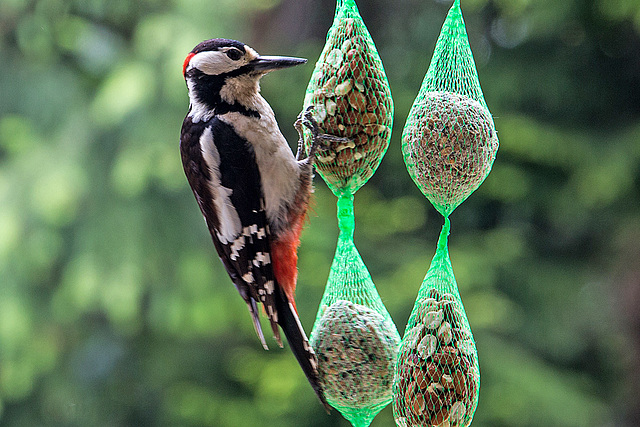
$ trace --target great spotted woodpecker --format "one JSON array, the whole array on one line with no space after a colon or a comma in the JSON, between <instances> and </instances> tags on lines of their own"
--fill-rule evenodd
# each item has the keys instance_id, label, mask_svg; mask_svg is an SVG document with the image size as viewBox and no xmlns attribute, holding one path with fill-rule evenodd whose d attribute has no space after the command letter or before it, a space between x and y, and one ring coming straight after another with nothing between
<instances>
[{"instance_id":1,"label":"great spotted woodpecker","mask_svg":"<svg viewBox=\"0 0 640 427\"><path fill-rule=\"evenodd\" d=\"M190 107L181 129L180 148L184 171L203 215L217 251L232 281L248 306L256 332L264 348L268 349L260 326L257 303L262 302L277 343L282 347L278 324L282 328L293 352L316 393L328 410L328 406L318 379L317 360L299 320L295 306L294 295L297 278L297 250L312 188L312 171L315 152L321 143L315 122L309 112L301 114L295 124L300 137L296 158L279 128L271 107L259 93L259 79L268 72L305 63L305 59L286 57L260 56L255 50L240 42L226 39L210 39L199 44L185 57L183 73L188 88ZM310 128L314 137L310 152L306 155L302 139L302 125Z\"/></svg>"}]
</instances>

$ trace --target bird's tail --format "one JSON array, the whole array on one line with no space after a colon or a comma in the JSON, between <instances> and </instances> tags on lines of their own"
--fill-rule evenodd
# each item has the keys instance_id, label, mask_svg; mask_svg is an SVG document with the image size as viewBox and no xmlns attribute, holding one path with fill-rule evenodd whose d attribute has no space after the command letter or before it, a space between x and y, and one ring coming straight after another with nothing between
<instances>
[{"instance_id":1,"label":"bird's tail","mask_svg":"<svg viewBox=\"0 0 640 427\"><path fill-rule=\"evenodd\" d=\"M296 311L284 292L276 292L276 304L278 315L278 323L282 329L293 352L297 360L316 394L327 411L330 412L330 407L326 399L321 385L319 381L317 366L317 358L303 329Z\"/></svg>"}]
</instances>

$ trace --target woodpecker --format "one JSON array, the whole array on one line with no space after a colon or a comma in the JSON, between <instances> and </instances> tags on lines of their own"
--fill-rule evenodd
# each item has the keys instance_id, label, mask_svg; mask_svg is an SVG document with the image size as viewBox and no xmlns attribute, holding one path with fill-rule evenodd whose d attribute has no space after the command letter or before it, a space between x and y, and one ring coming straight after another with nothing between
<instances>
[{"instance_id":1,"label":"woodpecker","mask_svg":"<svg viewBox=\"0 0 640 427\"><path fill-rule=\"evenodd\" d=\"M184 171L202 213L218 254L232 281L247 305L257 334L264 348L268 349L259 321L258 303L262 303L277 343L283 347L278 324L282 328L293 352L314 390L325 407L329 408L318 380L317 360L300 322L295 305L294 294L297 278L297 251L312 189L313 165L316 151L322 143L317 124L309 111L301 113L294 125L300 136L297 157L293 154L276 121L273 110L260 93L259 81L267 72L306 63L306 59L277 56L261 56L248 45L230 39L211 39L198 44L187 56L182 66L191 104L181 129L180 148ZM302 136L303 125L312 131L313 140L308 155L304 147Z\"/></svg>"}]
</instances>

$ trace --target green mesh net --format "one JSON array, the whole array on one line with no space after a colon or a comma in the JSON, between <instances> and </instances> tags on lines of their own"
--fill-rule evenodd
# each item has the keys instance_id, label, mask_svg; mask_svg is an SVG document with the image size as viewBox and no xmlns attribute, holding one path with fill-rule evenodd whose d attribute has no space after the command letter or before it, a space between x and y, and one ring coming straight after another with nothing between
<instances>
[{"instance_id":1,"label":"green mesh net","mask_svg":"<svg viewBox=\"0 0 640 427\"><path fill-rule=\"evenodd\" d=\"M421 286L406 328L396 363L393 386L393 410L396 423L399 427L456 426L470 426L477 405L480 377L476 346L457 286L449 256L447 240L450 228L449 214L479 187L490 171L498 148L498 141L492 117L486 105L478 79L463 20L459 0L455 0L446 18L435 48L431 63L404 127L402 148L406 165L413 180L430 202L444 216L445 221L431 265Z\"/></svg>"},{"instance_id":2,"label":"green mesh net","mask_svg":"<svg viewBox=\"0 0 640 427\"><path fill-rule=\"evenodd\" d=\"M476 347L453 273L447 245L450 223L446 218L431 265L419 290L416 302L408 321L396 364L393 388L393 407L396 424L400 427L427 426L466 426L470 424L477 405L480 379Z\"/></svg>"},{"instance_id":3,"label":"green mesh net","mask_svg":"<svg viewBox=\"0 0 640 427\"><path fill-rule=\"evenodd\" d=\"M313 106L315 118L324 133L345 139L331 143L330 147L318 153L316 160L316 169L336 196L346 193L353 194L373 175L386 151L390 140L393 115L393 104L386 75L374 43L359 13L354 0L338 0L333 23L328 33L326 42L308 85L303 108ZM312 142L307 132L307 150Z\"/></svg>"},{"instance_id":4,"label":"green mesh net","mask_svg":"<svg viewBox=\"0 0 640 427\"><path fill-rule=\"evenodd\" d=\"M486 105L479 82L462 15L459 0L455 0L442 27L429 68L408 116L402 135L402 148L407 169L417 186L440 213L446 217L474 191L478 188L490 172L499 144L492 117Z\"/></svg>"},{"instance_id":5,"label":"green mesh net","mask_svg":"<svg viewBox=\"0 0 640 427\"><path fill-rule=\"evenodd\" d=\"M393 108L388 82L376 48L353 0L338 0L333 23L328 32L326 43L317 62L306 92L304 109L311 107L322 132L332 136L330 144L317 152L315 168L338 199L338 220L340 232L335 255L310 340L318 358L318 373L328 402L356 427L368 427L376 414L392 401L393 372L400 341L400 336L374 285L370 275L353 242L355 222L353 207L353 195L373 174L379 165L387 149L391 135ZM308 150L311 144L311 135L307 132L304 138Z\"/></svg>"},{"instance_id":6,"label":"green mesh net","mask_svg":"<svg viewBox=\"0 0 640 427\"><path fill-rule=\"evenodd\" d=\"M318 358L318 372L328 402L356 427L368 427L376 414L391 402L394 367L400 342L400 336L374 285L370 275L353 242L354 226L353 195L345 194L338 198L339 237L336 251L325 290L311 335L310 341Z\"/></svg>"}]
</instances>

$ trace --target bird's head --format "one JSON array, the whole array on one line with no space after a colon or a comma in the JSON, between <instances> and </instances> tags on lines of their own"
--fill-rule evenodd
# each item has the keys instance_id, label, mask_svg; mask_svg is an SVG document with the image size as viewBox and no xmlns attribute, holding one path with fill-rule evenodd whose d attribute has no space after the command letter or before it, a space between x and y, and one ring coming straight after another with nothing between
<instances>
[{"instance_id":1,"label":"bird's head","mask_svg":"<svg viewBox=\"0 0 640 427\"><path fill-rule=\"evenodd\" d=\"M285 68L306 63L306 59L278 56L261 56L252 48L238 41L226 39L212 39L200 42L187 56L183 65L183 75L187 84L192 102L206 105L208 109L212 110L222 104L232 105L239 104L247 106L251 104L251 98L257 95L259 91L259 81L262 76L273 70Z\"/></svg>"}]
</instances>

